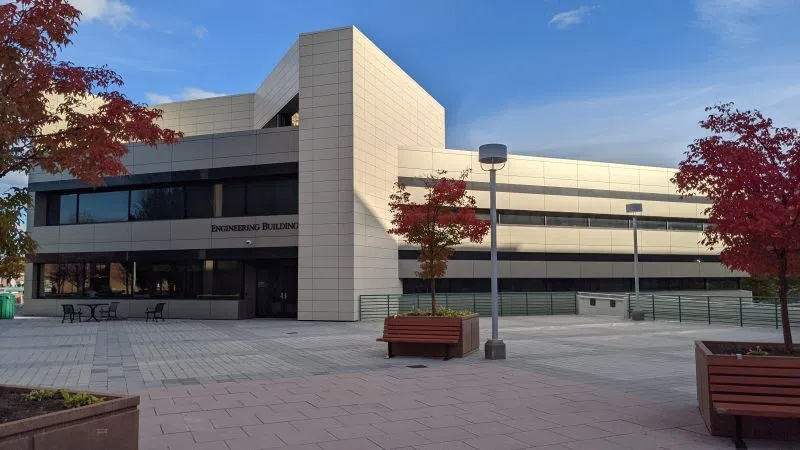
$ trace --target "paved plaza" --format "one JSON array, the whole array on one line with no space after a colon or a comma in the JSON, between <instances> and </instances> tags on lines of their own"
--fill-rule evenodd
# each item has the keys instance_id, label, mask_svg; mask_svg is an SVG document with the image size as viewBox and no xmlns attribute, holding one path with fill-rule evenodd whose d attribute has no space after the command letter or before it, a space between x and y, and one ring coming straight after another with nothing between
<instances>
[{"instance_id":1,"label":"paved plaza","mask_svg":"<svg viewBox=\"0 0 800 450\"><path fill-rule=\"evenodd\" d=\"M386 345L375 341L382 327L382 322L336 323L261 320L241 321L169 321L157 324L134 321L62 324L53 318L18 319L0 322L0 383L141 393L141 449L389 449L396 448L451 449L682 449L733 448L730 439L708 437L696 409L693 351L694 339L781 340L776 329L721 327L663 322L636 323L607 318L571 316L501 317L501 336L508 344L508 360L489 362L477 353L461 360L385 358ZM751 448L800 449L800 443L747 441ZM481 320L482 337L489 336L489 320Z\"/></svg>"}]
</instances>

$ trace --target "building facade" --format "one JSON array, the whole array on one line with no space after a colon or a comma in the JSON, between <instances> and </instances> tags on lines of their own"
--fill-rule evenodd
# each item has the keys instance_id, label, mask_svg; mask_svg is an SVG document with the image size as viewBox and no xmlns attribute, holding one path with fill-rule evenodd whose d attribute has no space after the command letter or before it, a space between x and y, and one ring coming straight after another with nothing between
<instances>
[{"instance_id":1,"label":"building facade","mask_svg":"<svg viewBox=\"0 0 800 450\"><path fill-rule=\"evenodd\" d=\"M470 168L469 186L481 209L488 209L488 173L481 171L475 151L445 150L445 115L444 108L355 27L302 34L254 93L158 105L164 112L161 125L186 133L179 145L151 148L134 142L124 160L130 175L108 179L103 186L90 187L63 174L30 173L29 185L34 197L27 224L40 249L26 268L26 314L59 315L63 303L120 301L120 315L138 317L161 301L169 317L210 318L288 317L303 320L357 321L360 295L425 291L427 287L416 279L416 251L387 233L390 222L387 200L398 180L419 193L423 176L441 168L457 172ZM642 288L654 290L734 289L744 274L730 272L719 263L717 254L700 245L706 199L678 197L670 181L674 169L633 166L513 155L498 176L500 288L509 291L631 290L632 284L632 235L624 204L637 201L645 204L640 241ZM459 248L439 289L452 292L489 291L488 242Z\"/></svg>"}]
</instances>

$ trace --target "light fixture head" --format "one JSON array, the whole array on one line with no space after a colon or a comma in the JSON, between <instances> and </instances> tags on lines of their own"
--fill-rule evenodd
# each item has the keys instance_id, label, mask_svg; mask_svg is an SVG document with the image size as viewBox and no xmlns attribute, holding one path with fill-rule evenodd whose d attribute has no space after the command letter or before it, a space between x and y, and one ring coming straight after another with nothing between
<instances>
[{"instance_id":1,"label":"light fixture head","mask_svg":"<svg viewBox=\"0 0 800 450\"><path fill-rule=\"evenodd\" d=\"M637 213L642 213L643 209L643 208L641 203L629 203L631 204L626 204L626 213L630 214Z\"/></svg>"},{"instance_id":2,"label":"light fixture head","mask_svg":"<svg viewBox=\"0 0 800 450\"><path fill-rule=\"evenodd\" d=\"M507 160L507 147L503 144L491 143L493 144L484 144L479 147L479 162L482 164L489 164L493 165L500 164L504 164Z\"/></svg>"}]
</instances>

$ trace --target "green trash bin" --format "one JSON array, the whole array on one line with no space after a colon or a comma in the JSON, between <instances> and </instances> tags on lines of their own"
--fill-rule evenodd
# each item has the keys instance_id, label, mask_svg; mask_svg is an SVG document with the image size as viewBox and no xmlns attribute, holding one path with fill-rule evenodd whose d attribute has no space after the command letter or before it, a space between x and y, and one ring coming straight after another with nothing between
<instances>
[{"instance_id":1,"label":"green trash bin","mask_svg":"<svg viewBox=\"0 0 800 450\"><path fill-rule=\"evenodd\" d=\"M15 310L15 301L16 299L14 293L0 293L0 319L13 319Z\"/></svg>"}]
</instances>

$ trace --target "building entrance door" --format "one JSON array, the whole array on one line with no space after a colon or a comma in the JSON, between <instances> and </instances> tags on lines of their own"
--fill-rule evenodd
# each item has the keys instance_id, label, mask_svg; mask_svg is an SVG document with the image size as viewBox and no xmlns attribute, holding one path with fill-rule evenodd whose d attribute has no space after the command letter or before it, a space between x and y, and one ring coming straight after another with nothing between
<instances>
[{"instance_id":1,"label":"building entrance door","mask_svg":"<svg viewBox=\"0 0 800 450\"><path fill-rule=\"evenodd\" d=\"M296 260L291 261L275 261L265 262L257 267L256 276L256 296L255 313L256 317L283 318L297 318L297 275Z\"/></svg>"}]
</instances>

